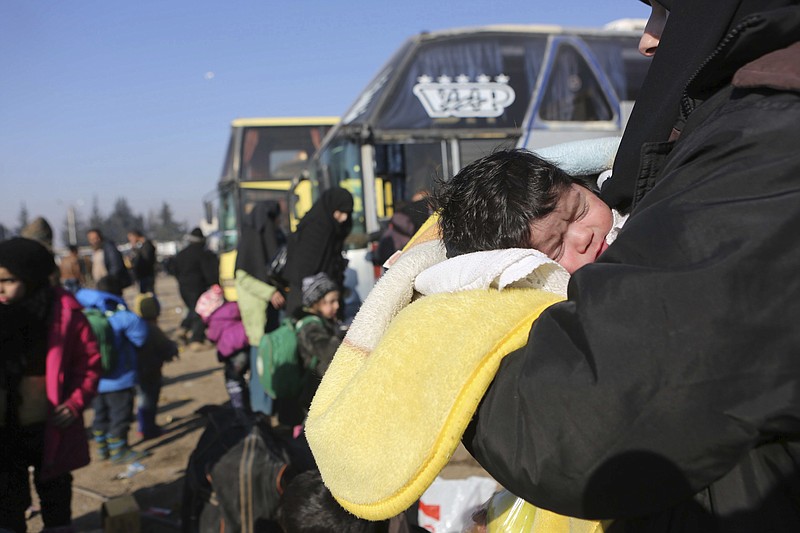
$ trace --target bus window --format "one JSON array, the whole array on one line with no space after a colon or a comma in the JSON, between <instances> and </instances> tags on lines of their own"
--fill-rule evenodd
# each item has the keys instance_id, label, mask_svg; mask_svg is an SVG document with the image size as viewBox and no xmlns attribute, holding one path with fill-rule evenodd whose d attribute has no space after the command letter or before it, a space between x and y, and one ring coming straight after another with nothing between
<instances>
[{"instance_id":1,"label":"bus window","mask_svg":"<svg viewBox=\"0 0 800 533\"><path fill-rule=\"evenodd\" d=\"M379 194L379 201L381 205L377 206L378 217L384 219L389 218L394 211L410 200L413 195L421 190L430 190L435 179L445 175L445 166L442 161L442 142L438 142L403 144L375 144L375 175L383 189Z\"/></svg>"},{"instance_id":2,"label":"bus window","mask_svg":"<svg viewBox=\"0 0 800 533\"><path fill-rule=\"evenodd\" d=\"M253 181L267 180L269 177L268 171L269 167L269 149L266 136L262 139L257 129L253 128L246 128L244 134L244 140L242 150L242 180Z\"/></svg>"},{"instance_id":3,"label":"bus window","mask_svg":"<svg viewBox=\"0 0 800 533\"><path fill-rule=\"evenodd\" d=\"M234 152L235 140L235 136L231 136L226 152L225 159L223 166L220 182L231 181L235 179L235 175L233 167Z\"/></svg>"},{"instance_id":4,"label":"bus window","mask_svg":"<svg viewBox=\"0 0 800 533\"><path fill-rule=\"evenodd\" d=\"M391 216L396 208L396 200L402 200L402 196L397 195L399 191L404 189L405 173L405 157L403 145L394 143L390 144L375 144L375 176L379 186L376 186L376 193L378 194L376 210L379 219L387 218Z\"/></svg>"},{"instance_id":5,"label":"bus window","mask_svg":"<svg viewBox=\"0 0 800 533\"><path fill-rule=\"evenodd\" d=\"M619 100L633 101L638 97L639 91L650 64L651 59L642 55L638 52L638 39L633 37L584 36L583 40L591 50L601 69L608 78L617 94Z\"/></svg>"},{"instance_id":6,"label":"bus window","mask_svg":"<svg viewBox=\"0 0 800 533\"><path fill-rule=\"evenodd\" d=\"M394 194L396 198L406 202L418 191L424 189L429 190L435 178L442 177L442 151L440 142L433 143L418 143L405 145L405 153L406 169L405 178L402 184L402 190L396 190Z\"/></svg>"},{"instance_id":7,"label":"bus window","mask_svg":"<svg viewBox=\"0 0 800 533\"><path fill-rule=\"evenodd\" d=\"M462 168L472 162L478 159L491 154L495 151L503 149L510 149L514 147L516 139L509 139L504 142L500 139L466 139L459 142L460 159Z\"/></svg>"},{"instance_id":8,"label":"bus window","mask_svg":"<svg viewBox=\"0 0 800 533\"><path fill-rule=\"evenodd\" d=\"M283 231L288 233L290 230L290 225L288 203L288 196L285 191L259 188L247 188L243 187L240 191L241 196L240 203L242 214L246 211L247 206L263 201L274 202L279 205L280 211L277 220L278 225Z\"/></svg>"},{"instance_id":9,"label":"bus window","mask_svg":"<svg viewBox=\"0 0 800 533\"><path fill-rule=\"evenodd\" d=\"M539 110L539 116L542 120L553 121L611 121L614 117L612 109L595 75L580 53L572 46L566 43L561 43L557 51L554 63Z\"/></svg>"},{"instance_id":10,"label":"bus window","mask_svg":"<svg viewBox=\"0 0 800 533\"><path fill-rule=\"evenodd\" d=\"M290 180L300 174L307 166L309 157L319 145L322 133L320 128L298 127L289 126L285 127L257 127L244 128L241 158L241 181L252 181Z\"/></svg>"},{"instance_id":11,"label":"bus window","mask_svg":"<svg viewBox=\"0 0 800 533\"><path fill-rule=\"evenodd\" d=\"M625 72L626 92L625 99L633 101L638 98L641 87L650 65L651 58L644 56L637 51L629 48L625 48L620 52L625 66Z\"/></svg>"},{"instance_id":12,"label":"bus window","mask_svg":"<svg viewBox=\"0 0 800 533\"><path fill-rule=\"evenodd\" d=\"M219 217L218 222L220 230L220 252L226 252L235 250L238 242L237 223L238 216L237 212L236 189L232 187L228 187L220 191Z\"/></svg>"},{"instance_id":13,"label":"bus window","mask_svg":"<svg viewBox=\"0 0 800 533\"><path fill-rule=\"evenodd\" d=\"M308 157L308 153L304 150L276 150L271 153L270 160L270 174L273 179L291 179L299 175L307 165Z\"/></svg>"},{"instance_id":14,"label":"bus window","mask_svg":"<svg viewBox=\"0 0 800 533\"><path fill-rule=\"evenodd\" d=\"M354 210L352 216L353 226L352 233L366 233L366 229L363 196L361 182L362 178L359 146L354 142L342 140L331 147L322 154L320 162L323 167L323 171L327 182L334 186L339 186L350 191L354 198Z\"/></svg>"}]
</instances>

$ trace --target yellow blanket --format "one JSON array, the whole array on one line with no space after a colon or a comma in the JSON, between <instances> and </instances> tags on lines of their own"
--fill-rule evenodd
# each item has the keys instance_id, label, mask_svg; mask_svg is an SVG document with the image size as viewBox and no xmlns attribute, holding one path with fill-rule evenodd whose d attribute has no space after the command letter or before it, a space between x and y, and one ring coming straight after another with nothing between
<instances>
[{"instance_id":1,"label":"yellow blanket","mask_svg":"<svg viewBox=\"0 0 800 533\"><path fill-rule=\"evenodd\" d=\"M513 289L506 291L468 291L459 293L431 295L412 303L398 314L371 355L345 343L337 353L314 399L306 428L308 439L326 484L343 507L357 515L374 520L384 519L400 513L416 501L450 459L481 398L495 374L502 357L525 344L531 324L542 310L559 299L556 295L536 290Z\"/></svg>"},{"instance_id":2,"label":"yellow blanket","mask_svg":"<svg viewBox=\"0 0 800 533\"><path fill-rule=\"evenodd\" d=\"M482 397L491 382L503 357L526 343L531 325L543 310L563 297L540 289L476 290L430 295L413 301L411 288L416 274L445 258L434 225L426 226L370 293L324 377L311 406L305 432L326 485L343 508L365 519L382 520L398 514L416 502L450 459ZM568 524L584 521L566 519Z\"/></svg>"}]
</instances>

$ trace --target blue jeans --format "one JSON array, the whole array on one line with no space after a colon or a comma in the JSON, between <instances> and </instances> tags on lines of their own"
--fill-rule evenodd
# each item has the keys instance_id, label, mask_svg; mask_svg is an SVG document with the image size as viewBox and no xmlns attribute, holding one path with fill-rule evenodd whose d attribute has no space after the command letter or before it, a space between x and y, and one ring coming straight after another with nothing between
<instances>
[{"instance_id":1,"label":"blue jeans","mask_svg":"<svg viewBox=\"0 0 800 533\"><path fill-rule=\"evenodd\" d=\"M260 412L267 415L271 415L273 411L273 399L266 394L260 381L257 370L258 346L250 346L250 376L249 381L250 405L252 412Z\"/></svg>"}]
</instances>

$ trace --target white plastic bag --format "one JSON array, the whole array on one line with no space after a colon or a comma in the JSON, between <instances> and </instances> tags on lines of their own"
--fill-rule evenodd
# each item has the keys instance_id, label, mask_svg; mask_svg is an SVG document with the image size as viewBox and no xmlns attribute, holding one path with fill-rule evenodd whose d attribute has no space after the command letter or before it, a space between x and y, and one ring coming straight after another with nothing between
<instances>
[{"instance_id":1,"label":"white plastic bag","mask_svg":"<svg viewBox=\"0 0 800 533\"><path fill-rule=\"evenodd\" d=\"M471 514L479 506L485 503L498 488L497 484L493 479L479 476L472 476L464 479L444 479L438 476L431 485L420 498L418 519L419 525L434 533L459 533L471 520Z\"/></svg>"}]
</instances>

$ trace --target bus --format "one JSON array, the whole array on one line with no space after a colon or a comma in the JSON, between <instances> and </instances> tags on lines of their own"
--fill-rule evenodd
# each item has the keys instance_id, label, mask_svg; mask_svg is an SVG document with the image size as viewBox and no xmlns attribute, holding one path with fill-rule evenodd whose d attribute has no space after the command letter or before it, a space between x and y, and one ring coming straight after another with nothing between
<instances>
[{"instance_id":1,"label":"bus","mask_svg":"<svg viewBox=\"0 0 800 533\"><path fill-rule=\"evenodd\" d=\"M339 117L325 117L241 118L232 121L230 137L220 180L215 194L217 203L218 249L220 260L220 283L228 300L235 301L234 274L237 246L240 235L240 221L244 206L249 202L265 200L276 200L281 206L280 226L287 233L295 229L299 220L311 207L314 197L310 180L304 178L311 157L321 146L322 140L332 127L339 122Z\"/></svg>"},{"instance_id":2,"label":"bus","mask_svg":"<svg viewBox=\"0 0 800 533\"><path fill-rule=\"evenodd\" d=\"M450 178L468 163L501 147L539 148L565 142L621 134L649 65L649 59L638 54L638 44L645 21L631 18L596 29L573 29L557 26L529 25L491 26L424 32L409 38L390 58L325 138L310 165L310 179L322 189L340 185L354 195L353 231L346 243L349 265L356 271L359 295L364 298L379 274L368 259L369 247L396 209L418 192L432 187L434 177Z\"/></svg>"}]
</instances>

